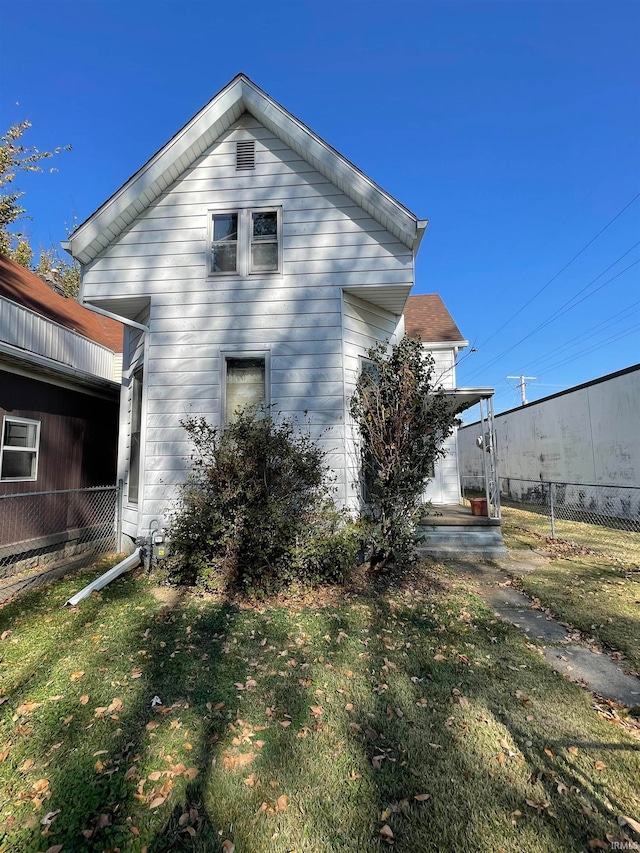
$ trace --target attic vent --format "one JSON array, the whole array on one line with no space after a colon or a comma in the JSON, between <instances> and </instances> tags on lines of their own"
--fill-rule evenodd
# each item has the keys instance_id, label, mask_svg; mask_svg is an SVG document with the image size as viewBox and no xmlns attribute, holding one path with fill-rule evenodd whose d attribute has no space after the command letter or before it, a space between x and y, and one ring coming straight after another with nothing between
<instances>
[{"instance_id":1,"label":"attic vent","mask_svg":"<svg viewBox=\"0 0 640 853\"><path fill-rule=\"evenodd\" d=\"M236 170L240 170L255 169L255 143L254 139L249 141L238 141L236 144Z\"/></svg>"}]
</instances>

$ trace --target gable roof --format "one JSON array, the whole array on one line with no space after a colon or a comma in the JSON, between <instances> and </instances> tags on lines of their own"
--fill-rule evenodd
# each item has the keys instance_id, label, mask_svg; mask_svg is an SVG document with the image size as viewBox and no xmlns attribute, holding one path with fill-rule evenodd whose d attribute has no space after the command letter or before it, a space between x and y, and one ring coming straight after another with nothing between
<instances>
[{"instance_id":1,"label":"gable roof","mask_svg":"<svg viewBox=\"0 0 640 853\"><path fill-rule=\"evenodd\" d=\"M463 337L441 298L438 294L427 294L423 295L409 296L404 311L406 335L412 338L419 338L426 343L442 343L449 342L464 345L468 343Z\"/></svg>"},{"instance_id":2,"label":"gable roof","mask_svg":"<svg viewBox=\"0 0 640 853\"><path fill-rule=\"evenodd\" d=\"M122 324L84 308L73 299L63 297L56 293L36 275L5 256L0 255L0 295L20 305L92 340L116 352L123 352L123 328Z\"/></svg>"},{"instance_id":3,"label":"gable roof","mask_svg":"<svg viewBox=\"0 0 640 853\"><path fill-rule=\"evenodd\" d=\"M71 235L64 247L83 264L89 263L228 129L247 111L408 247L417 250L427 224L412 213L262 90L244 74L238 74L164 146Z\"/></svg>"}]
</instances>

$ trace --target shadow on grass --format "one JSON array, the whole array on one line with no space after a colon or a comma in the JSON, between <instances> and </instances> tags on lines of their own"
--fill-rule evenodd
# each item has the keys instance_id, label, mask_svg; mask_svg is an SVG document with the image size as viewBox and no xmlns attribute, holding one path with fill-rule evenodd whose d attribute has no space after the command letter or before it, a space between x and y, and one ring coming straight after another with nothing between
<instances>
[{"instance_id":1,"label":"shadow on grass","mask_svg":"<svg viewBox=\"0 0 640 853\"><path fill-rule=\"evenodd\" d=\"M38 748L38 776L48 777L51 796L35 811L32 799L18 809L19 830L5 824L5 850L36 851L62 842L64 851L133 850L217 850L227 836L245 853L284 849L359 851L380 849L380 827L389 824L401 851L508 850L573 850L612 829L606 814L628 812L628 802L618 802L607 783L629 770L630 762L603 772L601 785L589 768L601 749L632 753L635 747L621 737L602 740L603 725L588 709L588 698L556 676L515 630L497 623L481 604L449 590L446 580L422 582L422 591L388 594L381 584L374 595L352 591L317 605L239 607L237 603L174 592L172 601L157 601L145 579L125 578L57 620L49 637L38 634L38 622L23 632L42 639L35 669L17 675L10 701L4 704L13 770ZM33 592L0 614L0 624L44 617L61 593ZM45 701L28 716L11 720L20 704L66 685L62 699ZM49 837L41 837L43 812L57 812ZM71 683L69 674L82 667L86 674ZM31 733L15 731L21 725L34 725ZM576 708L582 713L579 724L570 714ZM156 694L163 704L151 708Z\"/></svg>"}]
</instances>

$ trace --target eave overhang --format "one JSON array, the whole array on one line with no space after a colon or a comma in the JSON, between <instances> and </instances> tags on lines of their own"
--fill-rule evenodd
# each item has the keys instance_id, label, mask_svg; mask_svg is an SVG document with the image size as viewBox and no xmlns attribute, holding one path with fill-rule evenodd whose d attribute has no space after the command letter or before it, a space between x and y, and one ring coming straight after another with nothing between
<instances>
[{"instance_id":1,"label":"eave overhang","mask_svg":"<svg viewBox=\"0 0 640 853\"><path fill-rule=\"evenodd\" d=\"M93 214L77 228L63 246L82 264L89 264L165 190L204 153L246 112L250 113L404 244L416 253L428 222L418 218L301 122L271 98L244 74L239 74L223 89Z\"/></svg>"}]
</instances>

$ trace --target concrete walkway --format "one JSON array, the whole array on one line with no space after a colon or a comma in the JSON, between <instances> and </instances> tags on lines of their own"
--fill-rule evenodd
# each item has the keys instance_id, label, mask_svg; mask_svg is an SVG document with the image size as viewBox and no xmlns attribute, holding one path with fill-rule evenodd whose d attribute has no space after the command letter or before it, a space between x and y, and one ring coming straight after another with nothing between
<instances>
[{"instance_id":1,"label":"concrete walkway","mask_svg":"<svg viewBox=\"0 0 640 853\"><path fill-rule=\"evenodd\" d=\"M624 672L623 668L605 653L596 653L581 643L577 632L572 632L540 610L533 607L530 599L511 585L511 578L525 575L548 561L546 557L535 552L521 552L513 551L507 560L501 561L501 567L492 564L476 562L456 562L455 570L470 580L480 596L501 619L517 627L533 640L541 644L546 659L555 670L603 697L627 706L640 706L640 680Z\"/></svg>"}]
</instances>

